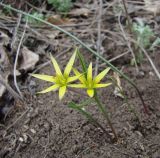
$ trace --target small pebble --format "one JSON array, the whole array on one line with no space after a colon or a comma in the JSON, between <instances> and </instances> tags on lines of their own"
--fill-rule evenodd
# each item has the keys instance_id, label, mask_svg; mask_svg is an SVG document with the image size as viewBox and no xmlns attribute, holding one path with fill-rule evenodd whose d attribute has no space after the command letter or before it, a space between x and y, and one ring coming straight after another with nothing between
<instances>
[{"instance_id":1,"label":"small pebble","mask_svg":"<svg viewBox=\"0 0 160 158\"><path fill-rule=\"evenodd\" d=\"M28 136L25 134L23 134L24 141L27 142Z\"/></svg>"},{"instance_id":2,"label":"small pebble","mask_svg":"<svg viewBox=\"0 0 160 158\"><path fill-rule=\"evenodd\" d=\"M154 73L150 71L149 74L150 76L154 76Z\"/></svg>"},{"instance_id":3,"label":"small pebble","mask_svg":"<svg viewBox=\"0 0 160 158\"><path fill-rule=\"evenodd\" d=\"M30 131L34 134L37 132L33 129L30 129Z\"/></svg>"},{"instance_id":4,"label":"small pebble","mask_svg":"<svg viewBox=\"0 0 160 158\"><path fill-rule=\"evenodd\" d=\"M139 71L136 77L139 78L143 78L145 76L145 72L143 71Z\"/></svg>"},{"instance_id":5,"label":"small pebble","mask_svg":"<svg viewBox=\"0 0 160 158\"><path fill-rule=\"evenodd\" d=\"M22 137L19 137L19 141L22 142L24 141Z\"/></svg>"}]
</instances>

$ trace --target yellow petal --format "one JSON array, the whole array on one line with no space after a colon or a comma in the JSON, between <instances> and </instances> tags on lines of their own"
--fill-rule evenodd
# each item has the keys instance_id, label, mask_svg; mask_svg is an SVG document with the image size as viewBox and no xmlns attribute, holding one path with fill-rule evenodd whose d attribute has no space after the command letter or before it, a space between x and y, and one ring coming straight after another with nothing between
<instances>
[{"instance_id":1,"label":"yellow petal","mask_svg":"<svg viewBox=\"0 0 160 158\"><path fill-rule=\"evenodd\" d=\"M70 59L67 65L66 66L65 71L64 69L64 74L67 78L68 77L73 66L75 60L77 49L77 47L74 53Z\"/></svg>"},{"instance_id":2,"label":"yellow petal","mask_svg":"<svg viewBox=\"0 0 160 158\"><path fill-rule=\"evenodd\" d=\"M58 90L56 89L59 88L59 85L55 84L56 85L51 86L48 88L42 91L38 92L39 93L46 93L54 90Z\"/></svg>"},{"instance_id":3,"label":"yellow petal","mask_svg":"<svg viewBox=\"0 0 160 158\"><path fill-rule=\"evenodd\" d=\"M109 71L110 69L111 68L107 68L104 70L95 77L94 81L95 83L99 83Z\"/></svg>"},{"instance_id":4,"label":"yellow petal","mask_svg":"<svg viewBox=\"0 0 160 158\"><path fill-rule=\"evenodd\" d=\"M94 95L94 89L87 89L87 94L91 97L95 96Z\"/></svg>"},{"instance_id":5,"label":"yellow petal","mask_svg":"<svg viewBox=\"0 0 160 158\"><path fill-rule=\"evenodd\" d=\"M87 80L88 82L92 82L92 63L90 63L87 71Z\"/></svg>"},{"instance_id":6,"label":"yellow petal","mask_svg":"<svg viewBox=\"0 0 160 158\"><path fill-rule=\"evenodd\" d=\"M55 78L56 77L47 75L39 74L29 74L32 76L39 79L50 82L55 82Z\"/></svg>"},{"instance_id":7,"label":"yellow petal","mask_svg":"<svg viewBox=\"0 0 160 158\"><path fill-rule=\"evenodd\" d=\"M68 76L67 83L72 82L80 78L81 75L77 76L69 77Z\"/></svg>"},{"instance_id":8,"label":"yellow petal","mask_svg":"<svg viewBox=\"0 0 160 158\"><path fill-rule=\"evenodd\" d=\"M60 87L59 90L59 99L61 100L63 97L66 91L66 86L62 86L64 87Z\"/></svg>"},{"instance_id":9,"label":"yellow petal","mask_svg":"<svg viewBox=\"0 0 160 158\"><path fill-rule=\"evenodd\" d=\"M57 75L60 76L62 76L62 73L57 62L54 57L50 54L51 60Z\"/></svg>"},{"instance_id":10,"label":"yellow petal","mask_svg":"<svg viewBox=\"0 0 160 158\"><path fill-rule=\"evenodd\" d=\"M111 85L113 83L109 83L105 84L96 84L95 83L94 88L101 88L106 87Z\"/></svg>"},{"instance_id":11,"label":"yellow petal","mask_svg":"<svg viewBox=\"0 0 160 158\"><path fill-rule=\"evenodd\" d=\"M77 69L73 68L72 68L74 73L76 74L74 75L78 75L77 76L81 74Z\"/></svg>"},{"instance_id":12,"label":"yellow petal","mask_svg":"<svg viewBox=\"0 0 160 158\"><path fill-rule=\"evenodd\" d=\"M81 83L85 84L86 80L85 76L83 75L85 74L81 74L77 69L73 68L73 70L76 76L80 76L79 79Z\"/></svg>"},{"instance_id":13,"label":"yellow petal","mask_svg":"<svg viewBox=\"0 0 160 158\"><path fill-rule=\"evenodd\" d=\"M68 85L69 87L76 88L88 88L83 84L72 84Z\"/></svg>"}]
</instances>

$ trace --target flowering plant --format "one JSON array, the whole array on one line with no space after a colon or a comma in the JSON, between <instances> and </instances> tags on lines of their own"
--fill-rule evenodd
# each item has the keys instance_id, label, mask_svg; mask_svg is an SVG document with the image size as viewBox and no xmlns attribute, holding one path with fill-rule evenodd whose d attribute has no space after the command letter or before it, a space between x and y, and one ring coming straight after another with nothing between
<instances>
[{"instance_id":1,"label":"flowering plant","mask_svg":"<svg viewBox=\"0 0 160 158\"><path fill-rule=\"evenodd\" d=\"M46 89L39 92L37 93L46 93L52 91L59 90L59 99L61 100L64 96L66 92L68 87L74 88L78 88L87 89L87 93L90 99L91 98L93 99L88 101L90 102L84 102L86 103L82 105L78 105L73 102L69 103L69 107L77 110L83 114L84 115L97 126L101 128L106 134L107 132L104 127L100 124L99 124L97 120L93 118L91 114L87 112L84 106L94 100L99 109L100 110L107 121L113 133L116 140L118 139L117 135L114 129L110 119L108 113L104 107L103 106L98 96L96 88L103 88L108 86L112 84L113 83L100 83L101 81L106 75L109 72L110 68L105 69L100 73L97 76L93 77L92 67L92 63L90 63L87 69L86 63L84 59L78 49L79 48L76 48L68 63L65 68L63 74L55 58L51 55L50 56L53 66L55 70L55 75L49 76L51 75L36 74L32 74L30 75L34 77L48 82L52 82L54 84L53 85ZM73 67L77 53L81 63L83 71L84 72L80 72L75 68L73 68ZM70 74L73 69L74 75L75 76L70 76ZM75 82L78 81L80 82Z\"/></svg>"}]
</instances>

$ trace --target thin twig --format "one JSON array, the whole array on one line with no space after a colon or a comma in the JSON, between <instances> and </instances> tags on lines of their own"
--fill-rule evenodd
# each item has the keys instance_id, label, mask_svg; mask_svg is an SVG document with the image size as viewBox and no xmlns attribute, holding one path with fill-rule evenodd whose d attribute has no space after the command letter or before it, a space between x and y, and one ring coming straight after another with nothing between
<instances>
[{"instance_id":1,"label":"thin twig","mask_svg":"<svg viewBox=\"0 0 160 158\"><path fill-rule=\"evenodd\" d=\"M112 62L128 54L130 51L129 50L125 52L114 57L108 60L110 62ZM106 65L107 64L104 63L100 64L100 67L102 67Z\"/></svg>"},{"instance_id":2,"label":"thin twig","mask_svg":"<svg viewBox=\"0 0 160 158\"><path fill-rule=\"evenodd\" d=\"M155 72L155 73L160 81L160 74L158 70L153 62L151 58L148 54L146 50L136 41L133 39L131 39L133 43L137 44L135 45L139 45L138 46L143 52L145 56L146 56L152 67Z\"/></svg>"},{"instance_id":3,"label":"thin twig","mask_svg":"<svg viewBox=\"0 0 160 158\"><path fill-rule=\"evenodd\" d=\"M128 24L128 28L131 35L132 33L132 25L128 12L126 5L126 4L125 0L122 0L125 11L125 13L127 18Z\"/></svg>"},{"instance_id":4,"label":"thin twig","mask_svg":"<svg viewBox=\"0 0 160 158\"><path fill-rule=\"evenodd\" d=\"M118 21L122 34L124 38L131 53L135 62L135 64L137 72L139 72L138 65L137 64L135 55L131 47L131 44L128 37L127 36L124 30L120 20L121 14L118 16Z\"/></svg>"},{"instance_id":5,"label":"thin twig","mask_svg":"<svg viewBox=\"0 0 160 158\"><path fill-rule=\"evenodd\" d=\"M122 0L125 11L125 12L127 19L128 24L128 28L130 35L133 35L132 30L132 22L129 15L126 4L126 1L124 0ZM136 58L135 55L136 51L135 46L130 43L129 44L128 46L131 47L128 49L133 50L131 52L134 60L137 72L139 72L139 70L137 64ZM124 31L123 32L124 34Z\"/></svg>"},{"instance_id":6,"label":"thin twig","mask_svg":"<svg viewBox=\"0 0 160 158\"><path fill-rule=\"evenodd\" d=\"M120 27L124 37L127 43L128 47L132 54L135 60L135 55L131 47L130 42L128 42L129 40L126 35L122 25L120 21L120 15L118 19L119 25ZM136 90L140 98L140 99L142 102L144 109L145 113L149 115L148 107L147 107L141 94L137 86L135 85L134 87ZM138 71L138 67L137 64L135 64L137 68L137 72Z\"/></svg>"},{"instance_id":7,"label":"thin twig","mask_svg":"<svg viewBox=\"0 0 160 158\"><path fill-rule=\"evenodd\" d=\"M14 44L15 45L17 33L18 32L18 28L19 28L22 16L22 14L19 14L19 16L17 24L15 28L15 29L12 40L11 44L11 48L13 48Z\"/></svg>"},{"instance_id":8,"label":"thin twig","mask_svg":"<svg viewBox=\"0 0 160 158\"><path fill-rule=\"evenodd\" d=\"M143 47L139 46L140 48L143 52L149 61L152 67L156 74L160 81L160 74L152 60L145 49Z\"/></svg>"},{"instance_id":9,"label":"thin twig","mask_svg":"<svg viewBox=\"0 0 160 158\"><path fill-rule=\"evenodd\" d=\"M15 121L6 128L6 131L10 129L12 127L25 115L29 110L29 108L26 108L28 109L24 111Z\"/></svg>"},{"instance_id":10,"label":"thin twig","mask_svg":"<svg viewBox=\"0 0 160 158\"><path fill-rule=\"evenodd\" d=\"M110 59L109 58L109 62L112 62L124 56L129 53L129 50L125 52L114 57Z\"/></svg>"},{"instance_id":11,"label":"thin twig","mask_svg":"<svg viewBox=\"0 0 160 158\"><path fill-rule=\"evenodd\" d=\"M100 55L102 43L101 34L101 30L102 16L103 4L102 0L99 0L99 8L98 23L98 34L97 47L97 51ZM96 58L95 72L95 76L96 76L98 72L99 63L99 59L97 56ZM102 56L102 53L101 54Z\"/></svg>"},{"instance_id":12,"label":"thin twig","mask_svg":"<svg viewBox=\"0 0 160 158\"><path fill-rule=\"evenodd\" d=\"M14 65L13 76L14 74L14 83L17 90L21 97L23 98L23 96L21 92L17 83L16 72L17 63L20 50L22 44L22 40L23 41L27 26L27 21L26 24L21 38L18 46L15 60Z\"/></svg>"}]
</instances>

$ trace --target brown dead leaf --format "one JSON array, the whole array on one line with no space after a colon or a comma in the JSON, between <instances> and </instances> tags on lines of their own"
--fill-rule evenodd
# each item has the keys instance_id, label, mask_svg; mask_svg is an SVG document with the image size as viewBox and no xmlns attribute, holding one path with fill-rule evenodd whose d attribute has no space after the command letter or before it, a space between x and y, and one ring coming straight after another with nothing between
<instances>
[{"instance_id":1,"label":"brown dead leaf","mask_svg":"<svg viewBox=\"0 0 160 158\"><path fill-rule=\"evenodd\" d=\"M57 37L58 37L58 36L60 32L61 31L56 30L52 30L52 31L45 29L47 30L43 30L43 33L47 38L54 39Z\"/></svg>"},{"instance_id":2,"label":"brown dead leaf","mask_svg":"<svg viewBox=\"0 0 160 158\"><path fill-rule=\"evenodd\" d=\"M7 34L3 33L5 32L0 31L0 73L1 73L0 75L3 75L3 77L7 84L8 82L8 77L10 73L10 63L7 55L6 50L4 47L5 44L6 46L9 42L9 38L10 39ZM6 90L6 87L0 83L0 98L1 98Z\"/></svg>"},{"instance_id":3,"label":"brown dead leaf","mask_svg":"<svg viewBox=\"0 0 160 158\"><path fill-rule=\"evenodd\" d=\"M9 43L9 39L8 35L1 31L0 32L0 45L7 45Z\"/></svg>"},{"instance_id":4,"label":"brown dead leaf","mask_svg":"<svg viewBox=\"0 0 160 158\"><path fill-rule=\"evenodd\" d=\"M6 90L6 87L0 83L0 98L1 98ZM9 75L5 76L5 80L8 84L8 76Z\"/></svg>"},{"instance_id":5,"label":"brown dead leaf","mask_svg":"<svg viewBox=\"0 0 160 158\"><path fill-rule=\"evenodd\" d=\"M91 13L91 11L89 9L85 8L76 8L78 9L74 9L68 13L70 15L74 17L81 16L83 16L88 17Z\"/></svg>"},{"instance_id":6,"label":"brown dead leaf","mask_svg":"<svg viewBox=\"0 0 160 158\"><path fill-rule=\"evenodd\" d=\"M118 73L114 72L114 78L116 81L117 86L115 86L114 93L114 95L123 99L124 99L124 97L122 93L121 93L123 89L122 90L121 81Z\"/></svg>"},{"instance_id":7,"label":"brown dead leaf","mask_svg":"<svg viewBox=\"0 0 160 158\"><path fill-rule=\"evenodd\" d=\"M9 65L10 65L8 57L3 46L1 44L0 47L0 70L1 74L0 75L3 74L3 78L4 78L7 83L8 81L8 77L10 72L9 71ZM0 97L2 97L6 89L6 87L0 83Z\"/></svg>"},{"instance_id":8,"label":"brown dead leaf","mask_svg":"<svg viewBox=\"0 0 160 158\"><path fill-rule=\"evenodd\" d=\"M56 25L60 25L73 24L71 19L66 18L62 18L58 15L55 15L48 17L47 21L51 23L52 24Z\"/></svg>"},{"instance_id":9,"label":"brown dead leaf","mask_svg":"<svg viewBox=\"0 0 160 158\"><path fill-rule=\"evenodd\" d=\"M154 13L154 15L160 14L160 0L144 0L145 4L145 10L149 11L150 12Z\"/></svg>"},{"instance_id":10,"label":"brown dead leaf","mask_svg":"<svg viewBox=\"0 0 160 158\"><path fill-rule=\"evenodd\" d=\"M22 70L22 69L25 70L29 70L34 68L36 64L39 60L39 55L36 54L28 49L29 48L24 47L22 50L22 58L23 56L22 62L19 69Z\"/></svg>"}]
</instances>

